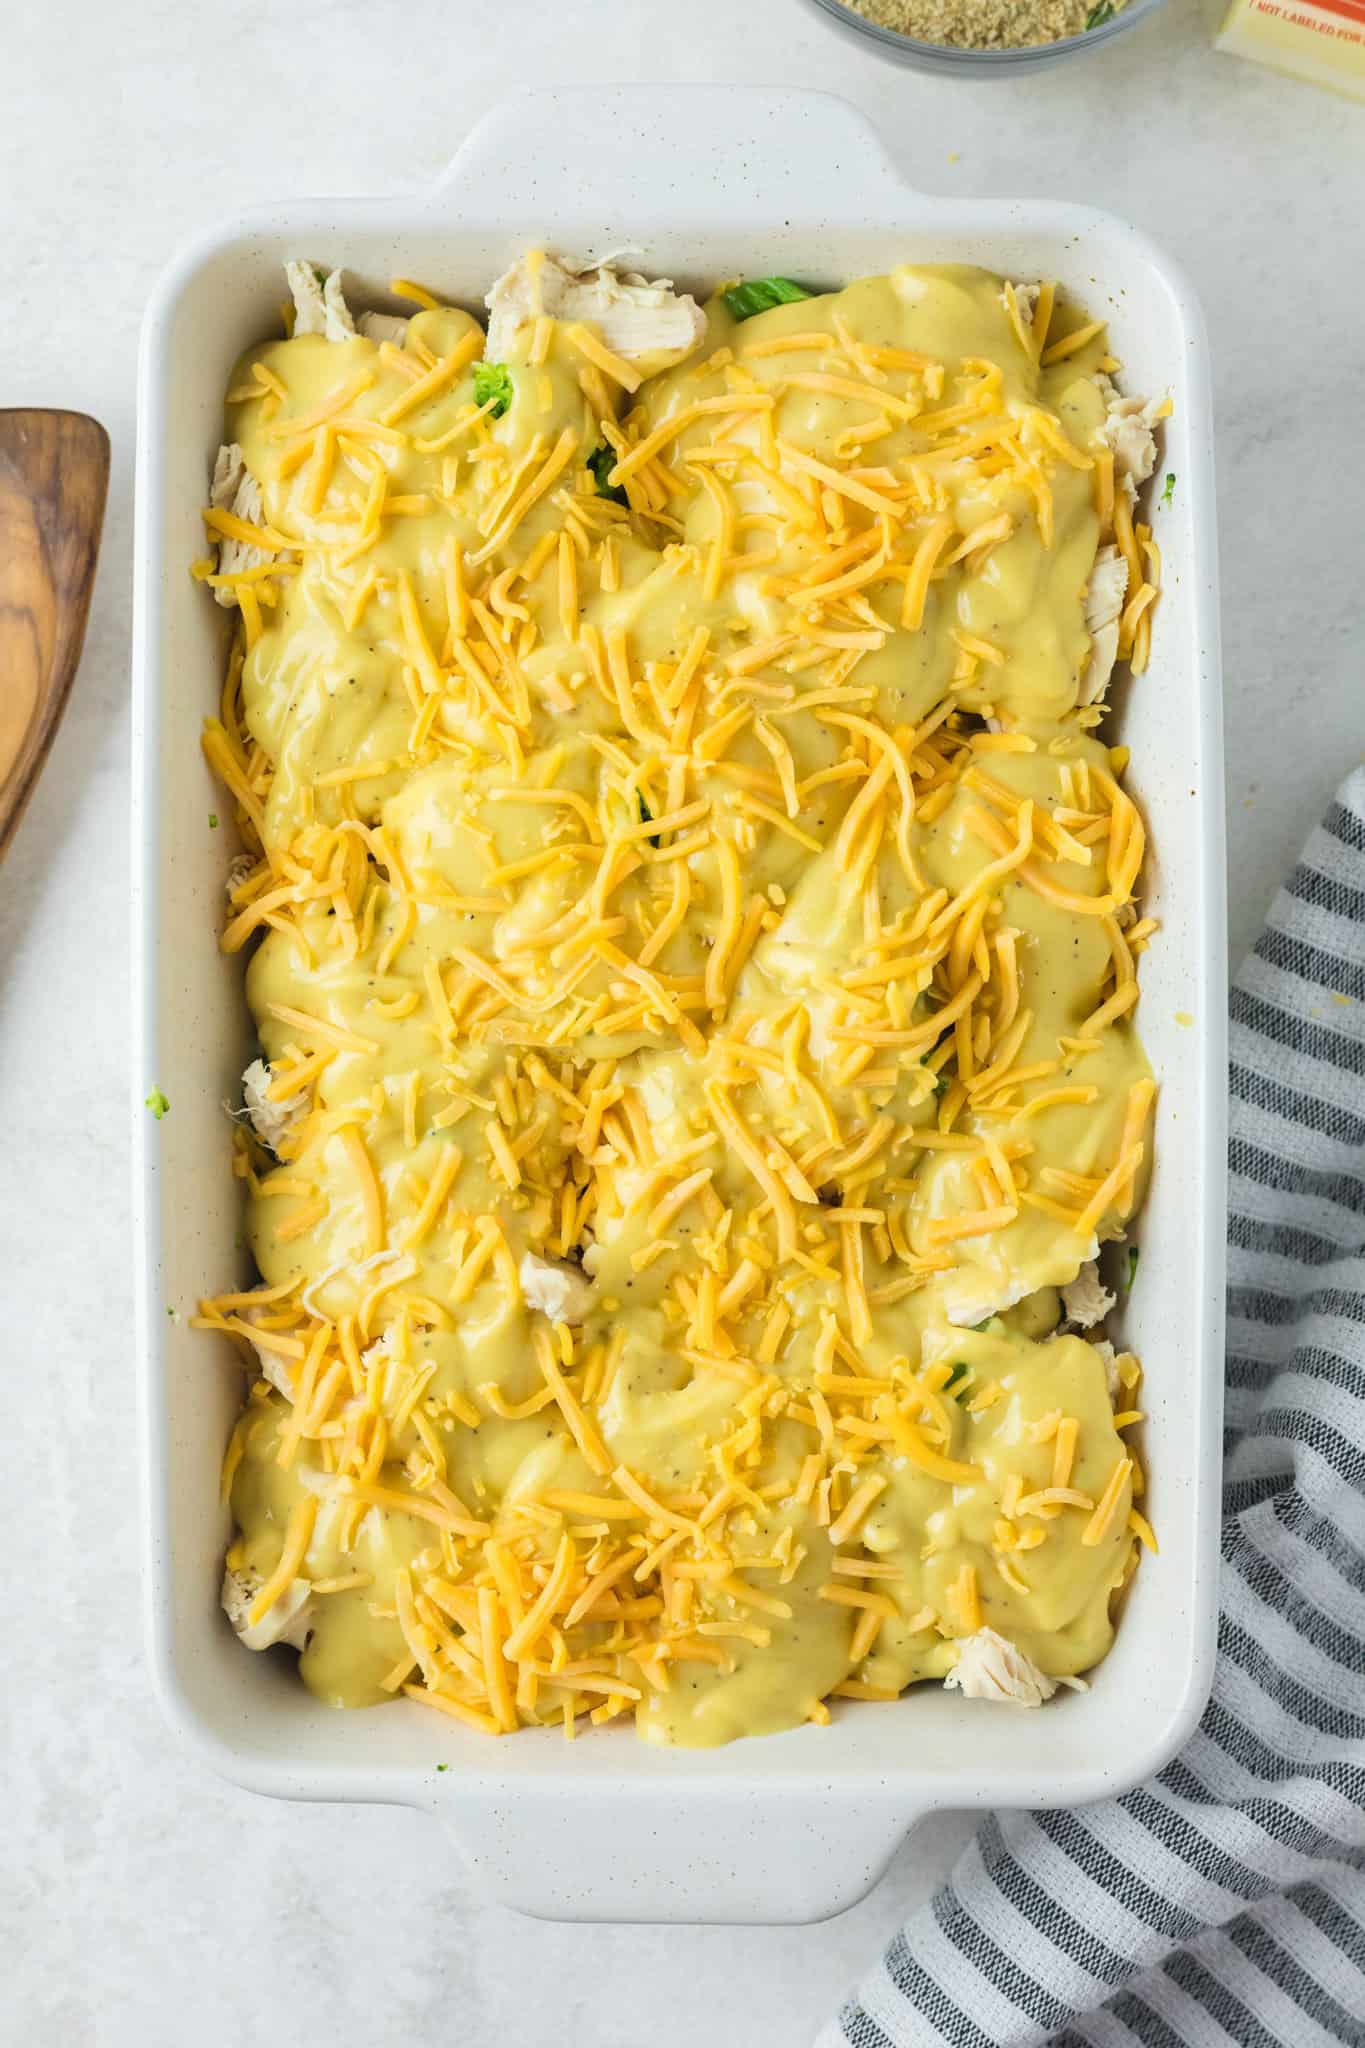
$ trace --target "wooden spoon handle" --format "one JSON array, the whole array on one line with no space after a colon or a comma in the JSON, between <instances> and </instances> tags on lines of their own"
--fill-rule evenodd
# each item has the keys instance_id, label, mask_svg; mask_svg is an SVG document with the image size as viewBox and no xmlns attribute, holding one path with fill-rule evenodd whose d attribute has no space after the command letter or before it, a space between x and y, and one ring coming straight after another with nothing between
<instances>
[{"instance_id":1,"label":"wooden spoon handle","mask_svg":"<svg viewBox=\"0 0 1365 2048\"><path fill-rule=\"evenodd\" d=\"M0 411L0 856L4 855L51 745L75 675L86 626L108 482L109 444L103 427L85 415L51 410Z\"/></svg>"}]
</instances>

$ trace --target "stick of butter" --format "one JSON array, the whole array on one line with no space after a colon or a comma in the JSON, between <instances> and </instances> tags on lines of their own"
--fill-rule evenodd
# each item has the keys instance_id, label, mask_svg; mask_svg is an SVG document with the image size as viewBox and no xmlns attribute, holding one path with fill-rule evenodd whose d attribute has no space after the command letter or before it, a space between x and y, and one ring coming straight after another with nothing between
<instances>
[{"instance_id":1,"label":"stick of butter","mask_svg":"<svg viewBox=\"0 0 1365 2048\"><path fill-rule=\"evenodd\" d=\"M1365 100L1365 0L1233 0L1214 46L1356 99Z\"/></svg>"}]
</instances>

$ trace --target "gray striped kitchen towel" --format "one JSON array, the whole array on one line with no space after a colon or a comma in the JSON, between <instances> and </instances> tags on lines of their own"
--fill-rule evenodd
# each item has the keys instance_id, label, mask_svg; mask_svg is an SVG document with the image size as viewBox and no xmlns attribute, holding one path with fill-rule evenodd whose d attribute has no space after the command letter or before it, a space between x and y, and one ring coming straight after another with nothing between
<instances>
[{"instance_id":1,"label":"gray striped kitchen towel","mask_svg":"<svg viewBox=\"0 0 1365 2048\"><path fill-rule=\"evenodd\" d=\"M1227 1420L1219 1657L1212 1696L1196 1736L1159 1776L1124 1797L1081 1810L990 1816L938 1894L906 1923L816 2048L1031 2048L1046 2041L1064 2048L1309 2048L1365 2043L1365 769L1355 770L1312 839L1232 992Z\"/></svg>"}]
</instances>

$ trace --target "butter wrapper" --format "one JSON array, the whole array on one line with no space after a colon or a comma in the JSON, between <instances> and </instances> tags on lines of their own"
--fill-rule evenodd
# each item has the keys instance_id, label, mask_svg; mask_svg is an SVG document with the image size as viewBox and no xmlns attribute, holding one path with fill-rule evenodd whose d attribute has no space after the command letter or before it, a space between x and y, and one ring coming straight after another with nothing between
<instances>
[{"instance_id":1,"label":"butter wrapper","mask_svg":"<svg viewBox=\"0 0 1365 2048\"><path fill-rule=\"evenodd\" d=\"M1233 0L1214 47L1365 102L1365 0Z\"/></svg>"}]
</instances>

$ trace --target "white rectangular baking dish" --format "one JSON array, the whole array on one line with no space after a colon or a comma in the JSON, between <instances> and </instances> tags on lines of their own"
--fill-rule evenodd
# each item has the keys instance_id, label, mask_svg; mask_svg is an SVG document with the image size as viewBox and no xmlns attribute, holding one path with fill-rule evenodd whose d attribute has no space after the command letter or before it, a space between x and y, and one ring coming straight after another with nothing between
<instances>
[{"instance_id":1,"label":"white rectangular baking dish","mask_svg":"<svg viewBox=\"0 0 1365 2048\"><path fill-rule=\"evenodd\" d=\"M248 1788L281 1797L410 1803L445 1819L496 1898L539 1916L601 1919L803 1921L832 1914L864 1895L915 1818L938 1806L1076 1804L1126 1787L1157 1767L1194 1727L1212 1675L1218 1549L1225 1092L1223 827L1210 395L1201 318L1188 288L1153 245L1111 217L1065 203L938 201L905 186L860 114L821 94L732 87L539 93L505 105L479 124L436 187L409 199L281 205L211 231L170 267L147 313L141 360L134 702L135 1178L152 1665L165 1713L209 1765ZM1167 573L1149 673L1124 691L1120 717L1156 848L1147 888L1164 930L1144 964L1143 1033L1162 1084L1157 1171L1141 1227L1143 1260L1125 1331L1148 1361L1150 1505L1163 1550L1140 1569L1116 1646L1092 1688L1035 1713L974 1705L925 1687L892 1706L841 1709L832 1724L706 1753L659 1752L612 1728L567 1744L548 1731L493 1744L407 1704L343 1715L316 1704L280 1660L243 1653L216 1607L226 1521L216 1503L220 1453L240 1395L239 1374L185 1323L198 1294L246 1272L221 1103L235 1097L248 1042L239 966L217 952L226 847L207 814L222 803L199 756L198 732L220 689L222 622L186 568L203 546L199 515L233 358L275 323L286 255L346 267L361 304L397 273L437 282L472 304L522 247L537 243L580 255L638 248L648 269L694 287L754 271L834 284L905 261L970 260L1016 277L1053 276L1107 315L1130 390L1172 390L1163 463L1179 480L1157 526ZM169 1096L170 1114L155 1123L141 1104L154 1085Z\"/></svg>"}]
</instances>

